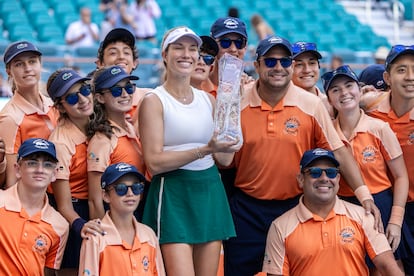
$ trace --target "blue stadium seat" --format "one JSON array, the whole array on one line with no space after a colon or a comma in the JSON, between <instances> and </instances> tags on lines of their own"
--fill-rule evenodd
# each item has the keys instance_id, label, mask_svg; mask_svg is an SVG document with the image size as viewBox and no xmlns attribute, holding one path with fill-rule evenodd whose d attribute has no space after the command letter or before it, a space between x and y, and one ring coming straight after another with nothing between
<instances>
[{"instance_id":1,"label":"blue stadium seat","mask_svg":"<svg viewBox=\"0 0 414 276\"><path fill-rule=\"evenodd\" d=\"M80 57L87 57L94 58L97 56L98 48L100 46L96 45L95 46L87 47L80 47L76 48L74 52L75 52L75 56Z\"/></svg>"}]
</instances>

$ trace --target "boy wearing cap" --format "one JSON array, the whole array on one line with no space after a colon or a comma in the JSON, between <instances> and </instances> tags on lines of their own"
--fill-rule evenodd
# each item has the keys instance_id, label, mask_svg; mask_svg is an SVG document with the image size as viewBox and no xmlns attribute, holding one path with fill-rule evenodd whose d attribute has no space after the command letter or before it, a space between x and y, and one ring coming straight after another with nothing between
<instances>
[{"instance_id":1,"label":"boy wearing cap","mask_svg":"<svg viewBox=\"0 0 414 276\"><path fill-rule=\"evenodd\" d=\"M116 163L107 167L101 178L102 196L104 201L109 204L109 210L102 220L101 226L105 230L107 234L103 236L99 235L90 235L88 239L84 239L82 244L80 258L79 275L165 275L163 262L157 238L153 230L149 227L138 222L135 218L133 214L138 205L143 192L146 179L135 167L125 163Z\"/></svg>"},{"instance_id":2,"label":"boy wearing cap","mask_svg":"<svg viewBox=\"0 0 414 276\"><path fill-rule=\"evenodd\" d=\"M360 73L359 77L359 81L361 86L361 90L363 94L361 98L360 106L365 112L369 112L375 109L387 94L385 93L389 92L388 86L384 80L383 75L385 71L385 66L382 64L374 64L367 67Z\"/></svg>"},{"instance_id":3,"label":"boy wearing cap","mask_svg":"<svg viewBox=\"0 0 414 276\"><path fill-rule=\"evenodd\" d=\"M271 275L370 275L365 262L365 255L368 254L382 275L404 275L398 267L394 259L392 252L385 235L374 229L374 219L372 215L366 215L363 208L339 199L336 195L339 188L339 163L332 151L318 148L304 152L300 162L300 172L297 176L298 185L303 191L303 195L300 199L298 205L273 221L268 233L263 264L263 271Z\"/></svg>"},{"instance_id":4,"label":"boy wearing cap","mask_svg":"<svg viewBox=\"0 0 414 276\"><path fill-rule=\"evenodd\" d=\"M139 63L138 58L138 50L135 44L135 37L129 30L121 28L115 28L109 32L101 43L98 52L96 64L99 69L109 66L113 66L116 65L121 67L126 73L131 74L137 68ZM140 104L145 93L152 89L146 88L140 88L136 87L133 96L132 108L127 113L128 118L131 118L134 123L137 121L138 112L137 111Z\"/></svg>"},{"instance_id":5,"label":"boy wearing cap","mask_svg":"<svg viewBox=\"0 0 414 276\"><path fill-rule=\"evenodd\" d=\"M55 110L51 108L53 104L51 100L40 93L41 65L41 53L36 46L27 41L19 41L9 45L5 51L4 56L4 62L6 66L6 71L9 77L13 82L12 88L13 96L0 113L0 129L8 131L2 131L2 136L6 145L6 157L7 161L6 176L6 187L10 187L16 183L16 177L14 167L17 151L23 141L29 138L38 137L47 139L54 128L56 124L56 115Z\"/></svg>"},{"instance_id":6,"label":"boy wearing cap","mask_svg":"<svg viewBox=\"0 0 414 276\"><path fill-rule=\"evenodd\" d=\"M49 184L56 179L57 158L54 144L49 141L39 138L31 138L23 142L18 150L17 161L14 165L16 176L18 180L15 185L6 190L0 190L0 233L0 248L1 256L0 275L54 275L54 270L59 269L68 235L68 223L61 215L50 206L46 194L46 190Z\"/></svg>"},{"instance_id":7,"label":"boy wearing cap","mask_svg":"<svg viewBox=\"0 0 414 276\"><path fill-rule=\"evenodd\" d=\"M292 80L294 84L315 95L320 97L332 118L334 117L332 106L330 105L326 96L316 85L319 79L320 73L320 60L322 56L318 50L315 43L307 42L297 42L292 45L293 59L293 69Z\"/></svg>"},{"instance_id":8,"label":"boy wearing cap","mask_svg":"<svg viewBox=\"0 0 414 276\"><path fill-rule=\"evenodd\" d=\"M297 204L301 191L294 180L296 173L291 164L298 163L303 153L308 149L319 147L331 149L342 163L341 170L346 179L352 184L355 191L358 187L358 197L368 212L375 211L376 222L380 223L379 213L367 188L364 184L357 165L350 152L344 145L336 133L329 115L320 99L291 83L292 73L292 48L290 42L281 37L273 36L260 42L256 51L257 59L254 64L259 77L252 90L247 93L246 102L242 105L241 118L244 143L239 152L235 153L233 162L237 170L235 183L236 191L230 200L230 205L235 223L237 236L225 242L225 267L227 275L252 275L260 271L268 228L273 220Z\"/></svg>"},{"instance_id":9,"label":"boy wearing cap","mask_svg":"<svg viewBox=\"0 0 414 276\"><path fill-rule=\"evenodd\" d=\"M404 218L410 230L412 237L414 237L414 88L414 46L394 45L391 49L386 59L385 66L384 80L390 88L390 92L385 97L378 105L376 109L368 114L372 116L381 119L386 122L388 122L392 129L396 134L401 146L409 177L409 189L408 198L404 214ZM414 275L414 252L408 252L412 255L403 260L405 270L408 275Z\"/></svg>"}]
</instances>

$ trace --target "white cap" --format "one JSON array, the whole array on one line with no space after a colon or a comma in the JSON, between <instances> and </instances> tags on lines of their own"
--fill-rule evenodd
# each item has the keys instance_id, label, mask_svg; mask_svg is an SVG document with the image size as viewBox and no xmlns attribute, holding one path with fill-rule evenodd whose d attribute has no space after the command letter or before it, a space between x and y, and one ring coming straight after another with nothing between
<instances>
[{"instance_id":1,"label":"white cap","mask_svg":"<svg viewBox=\"0 0 414 276\"><path fill-rule=\"evenodd\" d=\"M200 47L202 43L202 41L200 37L192 30L187 27L179 27L170 32L164 40L162 46L162 51L165 51L167 47L171 44L175 42L179 39L186 36L193 38L197 43L198 47Z\"/></svg>"},{"instance_id":2,"label":"white cap","mask_svg":"<svg viewBox=\"0 0 414 276\"><path fill-rule=\"evenodd\" d=\"M380 46L377 50L374 55L374 58L379 59L385 60L390 50L386 47L384 46Z\"/></svg>"}]
</instances>

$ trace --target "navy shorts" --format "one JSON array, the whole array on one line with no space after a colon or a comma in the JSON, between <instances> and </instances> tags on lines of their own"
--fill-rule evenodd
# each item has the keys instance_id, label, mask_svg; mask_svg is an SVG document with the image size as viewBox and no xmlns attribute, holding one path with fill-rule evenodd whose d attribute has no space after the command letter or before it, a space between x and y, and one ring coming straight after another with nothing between
<instances>
[{"instance_id":1,"label":"navy shorts","mask_svg":"<svg viewBox=\"0 0 414 276\"><path fill-rule=\"evenodd\" d=\"M411 243L410 243L411 247L407 252L407 257L402 259L404 265L405 273L408 275L414 275L414 202L409 202L406 204L405 217L405 221L404 219L405 225L406 225L408 230L406 234L410 236L411 238ZM410 242L408 239L407 238L406 243Z\"/></svg>"},{"instance_id":2,"label":"navy shorts","mask_svg":"<svg viewBox=\"0 0 414 276\"><path fill-rule=\"evenodd\" d=\"M69 233L68 240L65 249L61 266L61 268L78 268L79 266L80 250L82 242L81 236L70 228ZM79 216L89 222L89 208L87 199L77 199L73 198L72 202L74 210ZM57 211L57 206L53 194L48 194L49 200L50 205L54 207Z\"/></svg>"},{"instance_id":3,"label":"navy shorts","mask_svg":"<svg viewBox=\"0 0 414 276\"><path fill-rule=\"evenodd\" d=\"M249 196L238 189L236 189L229 202L236 230L236 237L228 240L224 242L224 265L225 275L251 276L262 270L262 266L268 229L273 221L281 215L298 204L300 196L285 200L260 200Z\"/></svg>"}]
</instances>

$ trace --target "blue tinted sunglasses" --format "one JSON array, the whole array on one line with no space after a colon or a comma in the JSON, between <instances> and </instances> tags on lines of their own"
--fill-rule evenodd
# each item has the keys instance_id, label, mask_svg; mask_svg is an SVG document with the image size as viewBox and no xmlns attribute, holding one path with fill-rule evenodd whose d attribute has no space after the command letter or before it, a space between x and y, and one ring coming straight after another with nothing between
<instances>
[{"instance_id":1,"label":"blue tinted sunglasses","mask_svg":"<svg viewBox=\"0 0 414 276\"><path fill-rule=\"evenodd\" d=\"M292 45L292 50L294 54L295 54L306 51L317 51L317 47L315 43L302 42L298 42Z\"/></svg>"},{"instance_id":2,"label":"blue tinted sunglasses","mask_svg":"<svg viewBox=\"0 0 414 276\"><path fill-rule=\"evenodd\" d=\"M91 93L91 89L90 85L83 85L79 90L79 91L68 94L64 99L69 105L74 105L78 103L79 101L79 94L80 94L85 97L88 97Z\"/></svg>"},{"instance_id":3,"label":"blue tinted sunglasses","mask_svg":"<svg viewBox=\"0 0 414 276\"><path fill-rule=\"evenodd\" d=\"M318 167L311 167L303 171L303 173L309 173L310 176L315 179L321 177L323 171L324 173L325 171L326 176L331 179L335 178L337 175L339 171L339 169L337 168L327 168L323 169Z\"/></svg>"},{"instance_id":4,"label":"blue tinted sunglasses","mask_svg":"<svg viewBox=\"0 0 414 276\"><path fill-rule=\"evenodd\" d=\"M269 57L267 58L263 58L264 64L267 66L265 67L271 68L275 67L278 61L280 61L280 63L283 68L287 68L287 67L291 66L292 62L292 59L289 57L277 58L273 58Z\"/></svg>"},{"instance_id":5,"label":"blue tinted sunglasses","mask_svg":"<svg viewBox=\"0 0 414 276\"><path fill-rule=\"evenodd\" d=\"M109 186L113 188L118 196L124 196L128 193L128 189L130 188L134 195L139 195L143 193L144 189L144 183L134 183L131 185L127 185L123 183L118 184Z\"/></svg>"},{"instance_id":6,"label":"blue tinted sunglasses","mask_svg":"<svg viewBox=\"0 0 414 276\"><path fill-rule=\"evenodd\" d=\"M414 45L408 45L410 46L402 45L395 45L391 48L391 52L395 52L399 53L405 50L414 50Z\"/></svg>"},{"instance_id":7,"label":"blue tinted sunglasses","mask_svg":"<svg viewBox=\"0 0 414 276\"><path fill-rule=\"evenodd\" d=\"M114 98L119 97L122 95L122 92L124 88L128 95L130 95L134 93L135 92L136 84L132 83L127 83L124 87L120 86L114 86L108 89L111 93Z\"/></svg>"},{"instance_id":8,"label":"blue tinted sunglasses","mask_svg":"<svg viewBox=\"0 0 414 276\"><path fill-rule=\"evenodd\" d=\"M208 65L212 65L215 59L215 57L211 55L204 55L200 54L200 58L202 58L205 64Z\"/></svg>"},{"instance_id":9,"label":"blue tinted sunglasses","mask_svg":"<svg viewBox=\"0 0 414 276\"><path fill-rule=\"evenodd\" d=\"M224 49L226 49L230 47L232 43L234 43L237 49L241 49L245 48L247 41L246 43L246 39L240 38L233 40L229 38L223 38L219 40L220 46Z\"/></svg>"}]
</instances>

